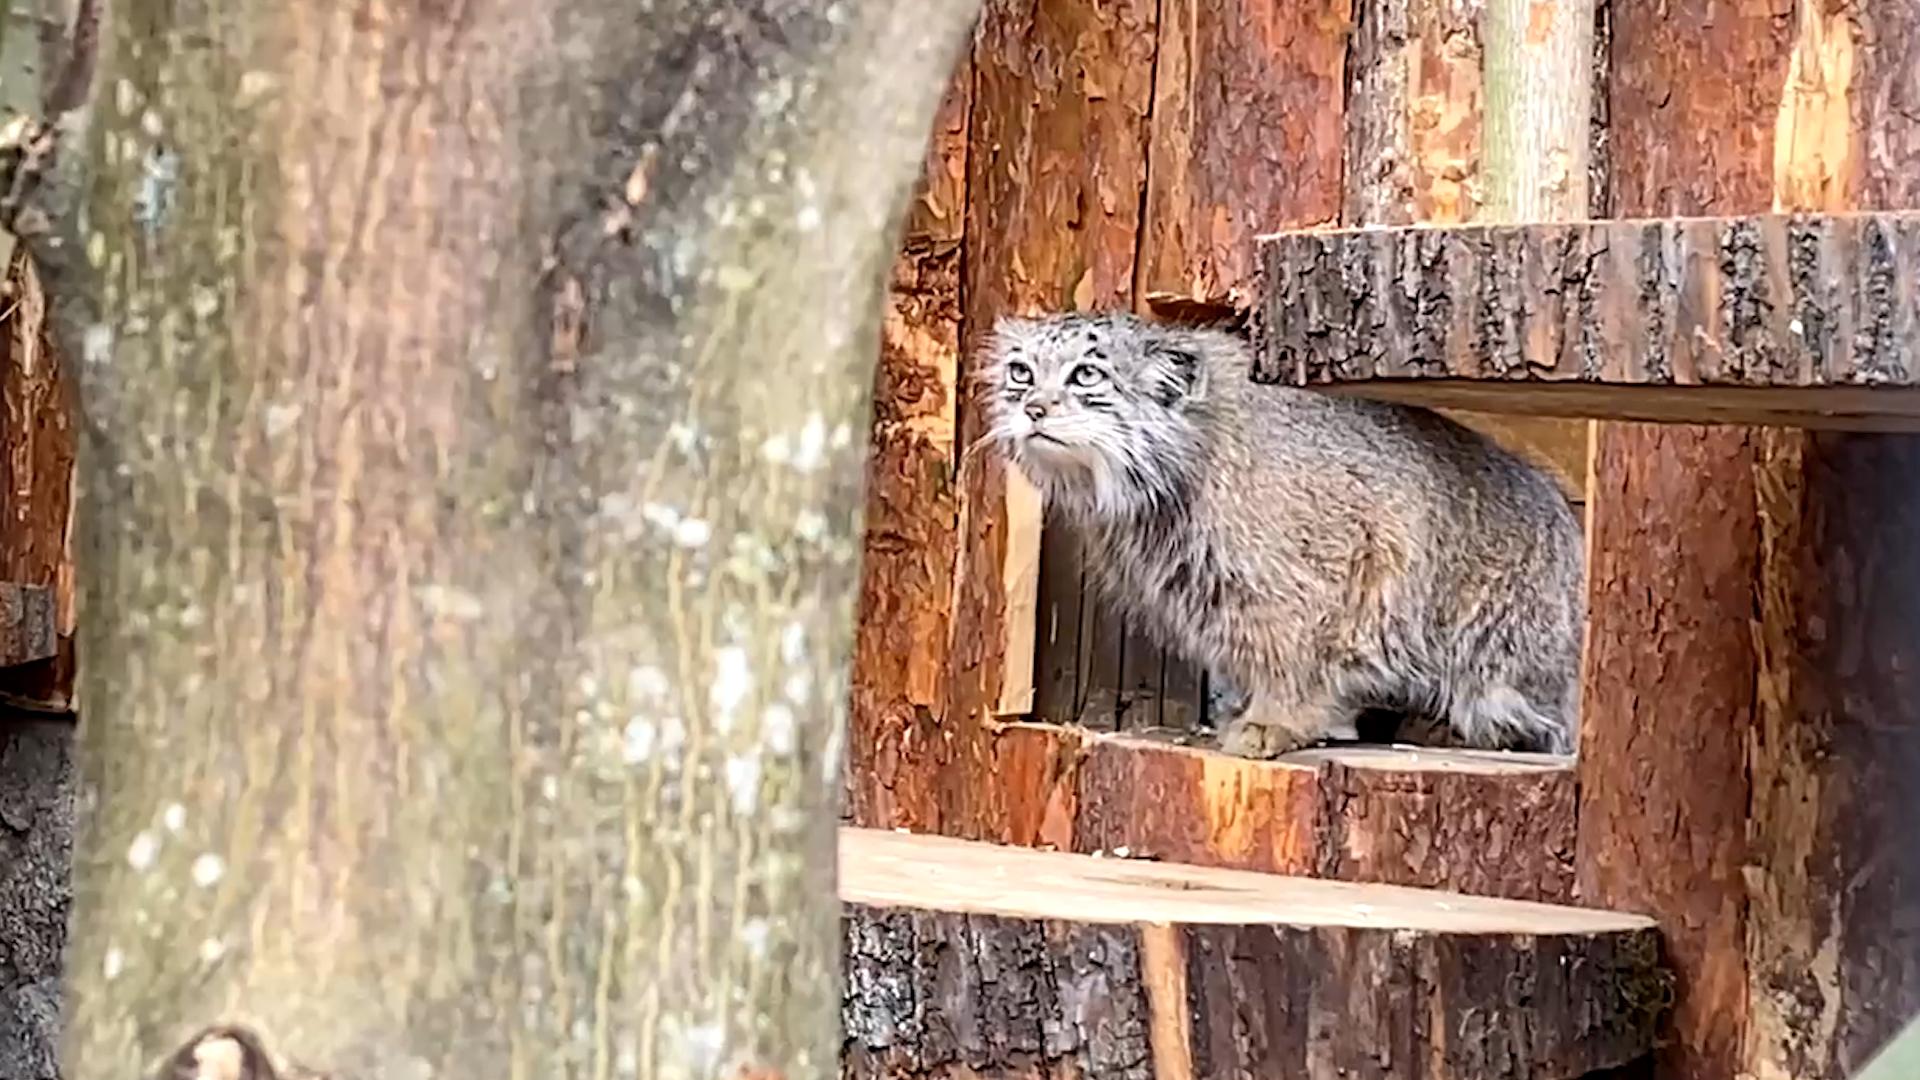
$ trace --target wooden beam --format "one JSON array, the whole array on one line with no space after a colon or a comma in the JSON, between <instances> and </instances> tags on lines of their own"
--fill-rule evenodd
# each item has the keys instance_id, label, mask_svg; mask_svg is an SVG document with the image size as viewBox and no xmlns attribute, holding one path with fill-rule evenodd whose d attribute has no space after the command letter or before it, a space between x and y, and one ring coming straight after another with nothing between
<instances>
[{"instance_id":1,"label":"wooden beam","mask_svg":"<svg viewBox=\"0 0 1920 1080\"><path fill-rule=\"evenodd\" d=\"M941 839L844 829L840 844L846 979L842 1076L866 1078L934 1075L1172 1077L1283 1076L1314 1080L1480 1080L1495 1076L1573 1078L1635 1060L1647 1051L1663 988L1650 921L1605 912L1412 890L1000 848Z\"/></svg>"},{"instance_id":2,"label":"wooden beam","mask_svg":"<svg viewBox=\"0 0 1920 1080\"><path fill-rule=\"evenodd\" d=\"M48 301L30 259L20 253L7 265L4 315L0 315L0 580L52 592L52 616L35 627L49 627L55 639L50 653L41 639L0 646L0 699L10 707L42 715L70 716L73 705L75 602L70 540L75 448L68 373L48 331ZM38 599L25 604L38 611Z\"/></svg>"}]
</instances>

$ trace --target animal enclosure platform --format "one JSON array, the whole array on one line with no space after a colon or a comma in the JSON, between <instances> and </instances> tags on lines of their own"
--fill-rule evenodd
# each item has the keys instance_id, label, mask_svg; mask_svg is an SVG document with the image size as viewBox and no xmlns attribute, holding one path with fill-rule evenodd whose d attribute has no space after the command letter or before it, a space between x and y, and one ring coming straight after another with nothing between
<instances>
[{"instance_id":1,"label":"animal enclosure platform","mask_svg":"<svg viewBox=\"0 0 1920 1080\"><path fill-rule=\"evenodd\" d=\"M1400 747L1342 746L1296 752L1268 762L1133 736L1091 733L1069 727L1019 723L998 728L980 781L998 794L1005 828L977 838L1090 854L1117 852L1183 863L1297 876L1438 888L1486 896L1560 903L1572 896L1577 785L1571 757Z\"/></svg>"},{"instance_id":2,"label":"animal enclosure platform","mask_svg":"<svg viewBox=\"0 0 1920 1080\"><path fill-rule=\"evenodd\" d=\"M1768 424L1861 431L1920 431L1920 212L1887 212L1595 221L1578 223L1310 230L1271 235L1260 239L1261 286L1255 314L1256 381L1316 387L1419 405L1512 414L1603 419Z\"/></svg>"},{"instance_id":3,"label":"animal enclosure platform","mask_svg":"<svg viewBox=\"0 0 1920 1080\"><path fill-rule=\"evenodd\" d=\"M1421 890L1027 850L874 830L844 829L839 840L845 943L843 1076L1112 1077L1260 1076L1324 1080L1486 1080L1501 1077L1571 1080L1634 1062L1648 1052L1665 988L1652 921L1631 915Z\"/></svg>"}]
</instances>

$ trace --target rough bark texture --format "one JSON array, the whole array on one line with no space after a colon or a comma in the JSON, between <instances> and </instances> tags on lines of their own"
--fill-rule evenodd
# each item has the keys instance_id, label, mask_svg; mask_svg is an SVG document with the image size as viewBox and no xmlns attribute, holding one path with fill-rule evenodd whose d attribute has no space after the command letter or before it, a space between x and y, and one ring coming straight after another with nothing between
<instances>
[{"instance_id":1,"label":"rough bark texture","mask_svg":"<svg viewBox=\"0 0 1920 1080\"><path fill-rule=\"evenodd\" d=\"M970 356L1000 315L1062 309L1130 306L1145 171L1146 119L1151 103L1156 4L1147 0L1095 5L1059 0L991 0L983 13L975 49L975 83L969 136L963 343ZM1012 620L1035 617L1042 583L1032 578L1036 596L1008 595L1009 570L1040 559L1039 509L990 454L968 454L960 461L961 548L955 593L951 688L946 714L951 753L941 772L942 804L952 833L986 839L1003 835L991 729L1002 702L1034 695L1030 656L1007 656L1008 641L1033 641L1031 628L1013 628ZM959 446L971 446L981 433L979 409L962 401ZM1009 664L1026 675L1027 687L1009 686Z\"/></svg>"},{"instance_id":2,"label":"rough bark texture","mask_svg":"<svg viewBox=\"0 0 1920 1080\"><path fill-rule=\"evenodd\" d=\"M1680 997L1662 1061L1663 1075L1688 1080L1740 1075L1775 1080L1847 1076L1904 1017L1918 1011L1912 846L1886 846L1914 813L1907 785L1888 781L1881 768L1913 768L1915 713L1881 692L1907 678L1902 646L1914 613L1899 581L1911 576L1914 531L1907 507L1877 500L1920 462L1906 437L1604 425L1596 471L1595 540L1619 572L1594 577L1592 657L1586 694L1580 877L1583 900L1658 913L1680 976ZM1662 12L1615 8L1614 142L1615 213L1743 214L1764 210L1909 210L1917 127L1911 107L1914 13L1898 5L1857 11L1798 5L1789 19L1767 10L1696 4ZM1835 349L1859 349L1874 336L1871 324L1823 328ZM1868 278L1863 303L1885 303L1886 287Z\"/></svg>"},{"instance_id":3,"label":"rough bark texture","mask_svg":"<svg viewBox=\"0 0 1920 1080\"><path fill-rule=\"evenodd\" d=\"M1483 136L1481 6L1476 0L1363 0L1355 5L1356 18L1350 54L1350 90L1346 106L1345 223L1403 226L1417 222L1452 223L1475 218L1481 197L1479 175Z\"/></svg>"},{"instance_id":4,"label":"rough bark texture","mask_svg":"<svg viewBox=\"0 0 1920 1080\"><path fill-rule=\"evenodd\" d=\"M1260 377L1300 385L1387 379L1506 380L1505 395L1521 399L1540 382L1602 383L1624 401L1637 384L1793 389L1834 386L1911 388L1920 377L1920 292L1902 269L1920 259L1920 214L1891 214L1740 217L1287 234L1263 243L1266 288L1261 308ZM1855 401L1891 400L1911 409L1913 396L1875 395Z\"/></svg>"},{"instance_id":5,"label":"rough bark texture","mask_svg":"<svg viewBox=\"0 0 1920 1080\"><path fill-rule=\"evenodd\" d=\"M645 19L597 0L537 4L133 6L111 24L91 210L107 323L92 332L83 385L84 780L93 800L77 855L66 1075L141 1076L208 1023L244 1019L276 1056L337 1076L819 1077L835 1069L834 803L842 754L867 424L888 260L937 102L973 11L969 3L655 2Z\"/></svg>"},{"instance_id":6,"label":"rough bark texture","mask_svg":"<svg viewBox=\"0 0 1920 1080\"><path fill-rule=\"evenodd\" d=\"M1722 1080L1735 1075L1747 1008L1745 895L1742 880L1749 795L1746 759L1756 666L1749 636L1759 558L1753 465L1755 436L1741 429L1606 424L1597 440L1589 538L1589 619L1583 699L1577 888L1580 902L1658 914L1678 985L1672 1025L1661 1050L1662 1074L1680 1080Z\"/></svg>"},{"instance_id":7,"label":"rough bark texture","mask_svg":"<svg viewBox=\"0 0 1920 1080\"><path fill-rule=\"evenodd\" d=\"M1482 159L1491 104L1484 100L1483 6L1475 0L1365 0L1357 6L1349 58L1350 86L1346 106L1345 224L1350 227L1457 223L1479 219L1489 180ZM1586 421L1503 415L1452 409L1448 415L1552 470L1576 505L1584 499L1588 428ZM1526 183L1519 173L1546 175L1548 165L1533 170L1531 160L1512 161L1509 154L1500 183ZM1567 102L1554 116L1577 116L1577 102Z\"/></svg>"},{"instance_id":8,"label":"rough bark texture","mask_svg":"<svg viewBox=\"0 0 1920 1080\"><path fill-rule=\"evenodd\" d=\"M1644 1055L1663 992L1656 935L1641 921L1600 913L1404 890L995 849L943 841L854 834L843 837L846 971L843 1075L850 1077L1298 1077L1304 1080L1481 1080L1521 1077L1568 1080Z\"/></svg>"},{"instance_id":9,"label":"rough bark texture","mask_svg":"<svg viewBox=\"0 0 1920 1080\"><path fill-rule=\"evenodd\" d=\"M20 725L17 717L0 718L0 1076L10 1080L52 1080L61 1075L56 1063L61 1026L61 969L72 891L69 879L72 854L74 783L70 733L65 724Z\"/></svg>"},{"instance_id":10,"label":"rough bark texture","mask_svg":"<svg viewBox=\"0 0 1920 1080\"><path fill-rule=\"evenodd\" d=\"M55 595L53 588L42 585L30 585L0 580L0 668L47 660L57 654Z\"/></svg>"},{"instance_id":11,"label":"rough bark texture","mask_svg":"<svg viewBox=\"0 0 1920 1080\"><path fill-rule=\"evenodd\" d=\"M1160 6L1159 50L1154 77L1150 163L1138 295L1146 305L1172 300L1243 310L1252 297L1254 236L1279 228L1337 221L1340 211L1344 128L1343 91L1351 0L1164 0Z\"/></svg>"},{"instance_id":12,"label":"rough bark texture","mask_svg":"<svg viewBox=\"0 0 1920 1080\"><path fill-rule=\"evenodd\" d=\"M6 610L34 612L34 631L29 642L7 645L8 629L0 626L0 706L41 716L66 717L72 706L74 604L69 521L72 497L74 443L66 368L54 350L49 332L48 305L37 275L25 255L17 255L9 268L5 291L7 310L0 322L0 581L29 588L24 606Z\"/></svg>"},{"instance_id":13,"label":"rough bark texture","mask_svg":"<svg viewBox=\"0 0 1920 1080\"><path fill-rule=\"evenodd\" d=\"M1913 823L1920 818L1920 662L1913 635L1920 622L1920 507L1912 497L1913 477L1920 472L1920 437L1767 432L1757 473L1765 571L1760 590L1758 720L1751 745L1752 819L1748 831L1748 976L1751 1012L1744 1069L1762 1080L1848 1078L1920 1011L1920 846L1913 843Z\"/></svg>"},{"instance_id":14,"label":"rough bark texture","mask_svg":"<svg viewBox=\"0 0 1920 1080\"><path fill-rule=\"evenodd\" d=\"M1444 889L1475 895L1564 903L1572 896L1576 793L1571 763L1556 758L1449 751L1362 748L1303 752L1275 762L1252 761L1167 743L1022 724L1004 727L996 744L1011 838L1022 844L1207 866Z\"/></svg>"},{"instance_id":15,"label":"rough bark texture","mask_svg":"<svg viewBox=\"0 0 1920 1080\"><path fill-rule=\"evenodd\" d=\"M73 605L67 539L73 448L63 371L47 335L47 304L26 257L16 256L7 277L7 313L0 320L0 581L25 584L0 584L0 611L33 611L30 648L0 628L0 652L33 662L0 667L0 1076L8 1080L53 1080L57 1075L61 965L69 918L74 789L70 729Z\"/></svg>"},{"instance_id":16,"label":"rough bark texture","mask_svg":"<svg viewBox=\"0 0 1920 1080\"><path fill-rule=\"evenodd\" d=\"M953 476L958 453L955 437L960 355L962 264L971 65L963 62L943 101L894 267L876 381L848 751L845 811L856 825L935 829L939 820L935 771L939 766L958 520Z\"/></svg>"}]
</instances>

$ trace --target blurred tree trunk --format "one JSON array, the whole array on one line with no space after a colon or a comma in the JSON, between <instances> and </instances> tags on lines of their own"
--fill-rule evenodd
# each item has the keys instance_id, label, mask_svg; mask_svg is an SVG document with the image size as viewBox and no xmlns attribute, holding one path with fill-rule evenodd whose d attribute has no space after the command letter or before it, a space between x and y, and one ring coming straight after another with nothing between
<instances>
[{"instance_id":1,"label":"blurred tree trunk","mask_svg":"<svg viewBox=\"0 0 1920 1080\"><path fill-rule=\"evenodd\" d=\"M129 0L112 11L92 120L87 249L102 286L81 369L81 821L64 1067L71 1080L142 1074L179 1047L188 1058L250 1050L249 1037L196 1037L206 1024L242 1023L272 1058L338 1077L818 1077L836 1071L838 906L833 889L835 799L855 598L866 424L886 269L940 92L974 12L971 0L718 0L233 4Z\"/></svg>"}]
</instances>

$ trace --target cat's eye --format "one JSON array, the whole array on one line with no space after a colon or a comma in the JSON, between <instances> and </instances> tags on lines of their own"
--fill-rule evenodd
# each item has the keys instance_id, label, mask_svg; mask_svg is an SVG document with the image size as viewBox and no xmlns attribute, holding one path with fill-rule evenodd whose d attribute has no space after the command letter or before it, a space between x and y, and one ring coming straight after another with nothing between
<instances>
[{"instance_id":1,"label":"cat's eye","mask_svg":"<svg viewBox=\"0 0 1920 1080\"><path fill-rule=\"evenodd\" d=\"M1070 373L1069 380L1072 386L1084 388L1094 386L1104 380L1106 374L1099 368L1093 365L1083 364L1077 367Z\"/></svg>"},{"instance_id":2,"label":"cat's eye","mask_svg":"<svg viewBox=\"0 0 1920 1080\"><path fill-rule=\"evenodd\" d=\"M1028 386L1033 383L1034 375L1033 370L1026 364L1015 361L1008 364L1006 370L1006 377L1009 384L1015 386Z\"/></svg>"}]
</instances>

